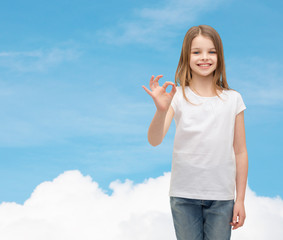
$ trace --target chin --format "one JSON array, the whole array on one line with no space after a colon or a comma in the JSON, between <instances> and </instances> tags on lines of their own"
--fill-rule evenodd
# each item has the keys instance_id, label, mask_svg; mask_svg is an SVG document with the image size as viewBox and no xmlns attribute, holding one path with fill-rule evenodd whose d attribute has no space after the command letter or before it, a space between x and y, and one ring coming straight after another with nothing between
<instances>
[{"instance_id":1,"label":"chin","mask_svg":"<svg viewBox=\"0 0 283 240\"><path fill-rule=\"evenodd\" d=\"M192 72L192 76L194 76L207 77L212 76L213 77L214 76L214 72L203 73L197 72Z\"/></svg>"}]
</instances>

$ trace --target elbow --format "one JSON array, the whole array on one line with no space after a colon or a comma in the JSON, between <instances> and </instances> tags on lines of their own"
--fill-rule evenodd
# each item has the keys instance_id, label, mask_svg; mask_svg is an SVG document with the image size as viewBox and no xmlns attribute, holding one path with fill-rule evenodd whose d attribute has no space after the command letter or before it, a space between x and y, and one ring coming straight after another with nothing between
<instances>
[{"instance_id":1,"label":"elbow","mask_svg":"<svg viewBox=\"0 0 283 240\"><path fill-rule=\"evenodd\" d=\"M159 140L153 140L149 138L148 137L148 141L151 146L155 147L161 144L162 142L162 140L157 141Z\"/></svg>"},{"instance_id":2,"label":"elbow","mask_svg":"<svg viewBox=\"0 0 283 240\"><path fill-rule=\"evenodd\" d=\"M151 146L155 147L161 144L159 143L157 143L149 142Z\"/></svg>"},{"instance_id":3,"label":"elbow","mask_svg":"<svg viewBox=\"0 0 283 240\"><path fill-rule=\"evenodd\" d=\"M151 134L149 131L147 135L148 142L149 142L151 146L155 147L161 144L164 138L164 134Z\"/></svg>"}]
</instances>

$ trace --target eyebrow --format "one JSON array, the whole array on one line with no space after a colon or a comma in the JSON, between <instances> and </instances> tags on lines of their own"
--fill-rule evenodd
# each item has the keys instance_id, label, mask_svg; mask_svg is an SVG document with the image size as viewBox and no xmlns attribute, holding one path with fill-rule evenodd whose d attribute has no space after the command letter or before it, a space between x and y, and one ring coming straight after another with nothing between
<instances>
[{"instance_id":1,"label":"eyebrow","mask_svg":"<svg viewBox=\"0 0 283 240\"><path fill-rule=\"evenodd\" d=\"M199 48L191 48L191 50L196 49L201 49ZM216 48L210 48L210 50L215 49L216 51Z\"/></svg>"}]
</instances>

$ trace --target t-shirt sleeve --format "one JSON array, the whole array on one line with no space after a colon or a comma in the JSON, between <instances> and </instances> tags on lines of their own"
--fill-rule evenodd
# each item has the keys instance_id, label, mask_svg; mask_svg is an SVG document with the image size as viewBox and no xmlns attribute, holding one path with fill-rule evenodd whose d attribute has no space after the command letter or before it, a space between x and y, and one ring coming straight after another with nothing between
<instances>
[{"instance_id":1,"label":"t-shirt sleeve","mask_svg":"<svg viewBox=\"0 0 283 240\"><path fill-rule=\"evenodd\" d=\"M180 91L179 87L176 87L177 90L171 102L171 105L175 113L176 113L178 104L179 92Z\"/></svg>"},{"instance_id":2,"label":"t-shirt sleeve","mask_svg":"<svg viewBox=\"0 0 283 240\"><path fill-rule=\"evenodd\" d=\"M237 92L237 96L236 111L236 115L240 113L241 112L246 109L246 107L242 97L240 93Z\"/></svg>"}]
</instances>

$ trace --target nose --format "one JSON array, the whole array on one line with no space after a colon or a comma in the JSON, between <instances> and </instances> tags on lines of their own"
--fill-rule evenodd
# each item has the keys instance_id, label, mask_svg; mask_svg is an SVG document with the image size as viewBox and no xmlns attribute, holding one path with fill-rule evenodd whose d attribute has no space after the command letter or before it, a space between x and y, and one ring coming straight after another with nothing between
<instances>
[{"instance_id":1,"label":"nose","mask_svg":"<svg viewBox=\"0 0 283 240\"><path fill-rule=\"evenodd\" d=\"M208 59L208 54L204 51L201 56L201 59L206 60Z\"/></svg>"}]
</instances>

